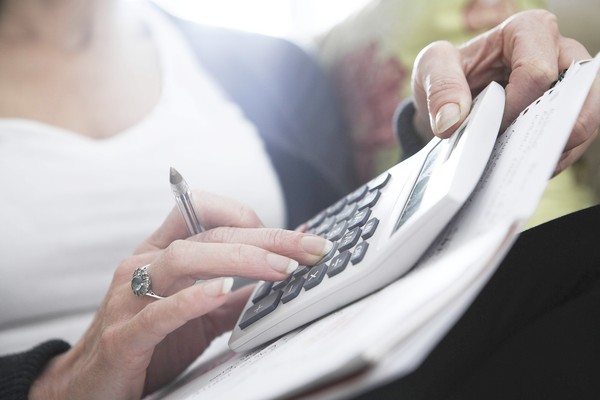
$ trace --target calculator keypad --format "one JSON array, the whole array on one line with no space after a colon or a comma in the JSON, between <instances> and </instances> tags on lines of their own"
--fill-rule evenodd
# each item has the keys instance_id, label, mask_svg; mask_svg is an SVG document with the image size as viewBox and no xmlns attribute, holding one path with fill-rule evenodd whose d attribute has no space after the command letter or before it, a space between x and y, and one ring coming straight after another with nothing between
<instances>
[{"instance_id":1,"label":"calculator keypad","mask_svg":"<svg viewBox=\"0 0 600 400\"><path fill-rule=\"evenodd\" d=\"M302 296L302 292L310 290L322 283L324 279L333 279L344 271L361 262L367 251L369 244L367 240L372 237L378 226L379 220L371 216L371 210L377 203L381 195L381 190L387 183L392 176L388 173L384 173L356 190L321 212L307 222L309 232L325 237L335 243L333 247L314 267L301 266L285 280L277 282L261 282L252 299L253 305L246 310L239 324L240 328L244 329L275 310L281 303L285 304Z\"/></svg>"}]
</instances>

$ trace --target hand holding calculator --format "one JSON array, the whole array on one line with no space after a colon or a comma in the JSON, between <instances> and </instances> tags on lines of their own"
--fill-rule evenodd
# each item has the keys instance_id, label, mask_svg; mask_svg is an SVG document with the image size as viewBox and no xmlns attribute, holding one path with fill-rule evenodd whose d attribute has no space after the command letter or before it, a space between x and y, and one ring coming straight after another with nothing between
<instances>
[{"instance_id":1,"label":"hand holding calculator","mask_svg":"<svg viewBox=\"0 0 600 400\"><path fill-rule=\"evenodd\" d=\"M469 197L481 177L498 134L504 107L504 89L499 85L492 82L473 102L471 113L450 139L434 138L420 151L349 194L318 214L307 222L309 231L334 241L334 248L313 267L301 266L285 280L278 282L259 282L244 309L230 337L229 346L233 351L245 351L261 345L378 290L409 272L426 250Z\"/></svg>"}]
</instances>

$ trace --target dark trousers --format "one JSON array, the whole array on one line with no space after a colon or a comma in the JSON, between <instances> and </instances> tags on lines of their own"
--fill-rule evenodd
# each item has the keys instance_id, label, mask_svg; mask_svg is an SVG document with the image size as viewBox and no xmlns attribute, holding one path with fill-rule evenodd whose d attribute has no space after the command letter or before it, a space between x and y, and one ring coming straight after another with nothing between
<instances>
[{"instance_id":1,"label":"dark trousers","mask_svg":"<svg viewBox=\"0 0 600 400\"><path fill-rule=\"evenodd\" d=\"M600 205L569 215L523 232L494 275L467 311L417 370L409 375L361 396L365 399L514 399L600 399Z\"/></svg>"}]
</instances>

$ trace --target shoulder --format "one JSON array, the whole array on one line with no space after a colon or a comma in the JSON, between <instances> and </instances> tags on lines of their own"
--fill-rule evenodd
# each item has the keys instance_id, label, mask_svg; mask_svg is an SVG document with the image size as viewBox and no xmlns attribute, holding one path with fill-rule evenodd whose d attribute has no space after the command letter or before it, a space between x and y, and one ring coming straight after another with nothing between
<instances>
[{"instance_id":1,"label":"shoulder","mask_svg":"<svg viewBox=\"0 0 600 400\"><path fill-rule=\"evenodd\" d=\"M218 66L226 71L252 68L249 72L257 73L266 67L275 70L284 66L293 67L294 61L298 62L305 61L310 59L305 51L296 44L286 39L238 30L219 27L204 25L167 14L184 35L193 49L200 57L201 62L210 66Z\"/></svg>"},{"instance_id":2,"label":"shoulder","mask_svg":"<svg viewBox=\"0 0 600 400\"><path fill-rule=\"evenodd\" d=\"M311 53L290 40L260 34L202 25L170 15L174 24L183 33L202 68L211 75L233 102L239 106L246 116L256 127L264 142L284 189L288 210L301 211L289 219L292 224L301 222L354 188L355 178L350 147L338 101L327 76L322 67Z\"/></svg>"}]
</instances>

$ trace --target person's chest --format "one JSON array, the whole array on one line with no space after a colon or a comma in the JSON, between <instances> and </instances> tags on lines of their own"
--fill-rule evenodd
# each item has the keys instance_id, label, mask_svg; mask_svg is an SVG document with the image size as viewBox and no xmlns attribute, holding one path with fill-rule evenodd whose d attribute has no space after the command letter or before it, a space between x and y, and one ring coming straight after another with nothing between
<instances>
[{"instance_id":1,"label":"person's chest","mask_svg":"<svg viewBox=\"0 0 600 400\"><path fill-rule=\"evenodd\" d=\"M0 62L0 118L13 118L33 120L68 130L87 137L99 139L110 137L135 124L151 111L158 101L161 90L161 76L158 58L152 40L139 38L132 38L118 43L99 45L80 53L71 54L52 51L39 46L3 47Z\"/></svg>"}]
</instances>

